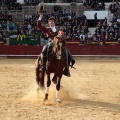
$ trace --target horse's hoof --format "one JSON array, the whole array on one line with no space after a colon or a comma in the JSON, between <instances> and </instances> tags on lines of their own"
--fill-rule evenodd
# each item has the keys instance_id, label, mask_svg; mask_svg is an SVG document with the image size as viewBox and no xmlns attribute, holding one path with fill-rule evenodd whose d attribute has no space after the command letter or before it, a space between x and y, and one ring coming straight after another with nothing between
<instances>
[{"instance_id":1,"label":"horse's hoof","mask_svg":"<svg viewBox=\"0 0 120 120\"><path fill-rule=\"evenodd\" d=\"M61 101L56 101L59 103L61 103Z\"/></svg>"},{"instance_id":2,"label":"horse's hoof","mask_svg":"<svg viewBox=\"0 0 120 120\"><path fill-rule=\"evenodd\" d=\"M41 88L37 88L37 93L39 93L40 89Z\"/></svg>"},{"instance_id":3,"label":"horse's hoof","mask_svg":"<svg viewBox=\"0 0 120 120\"><path fill-rule=\"evenodd\" d=\"M36 89L37 93L39 93L40 90L40 86L38 84Z\"/></svg>"},{"instance_id":4,"label":"horse's hoof","mask_svg":"<svg viewBox=\"0 0 120 120\"><path fill-rule=\"evenodd\" d=\"M45 98L44 101L47 101L49 99Z\"/></svg>"},{"instance_id":5,"label":"horse's hoof","mask_svg":"<svg viewBox=\"0 0 120 120\"><path fill-rule=\"evenodd\" d=\"M59 99L55 100L59 103L61 103L61 100Z\"/></svg>"},{"instance_id":6,"label":"horse's hoof","mask_svg":"<svg viewBox=\"0 0 120 120\"><path fill-rule=\"evenodd\" d=\"M48 99L48 94L46 92L44 100L45 101L49 100Z\"/></svg>"}]
</instances>

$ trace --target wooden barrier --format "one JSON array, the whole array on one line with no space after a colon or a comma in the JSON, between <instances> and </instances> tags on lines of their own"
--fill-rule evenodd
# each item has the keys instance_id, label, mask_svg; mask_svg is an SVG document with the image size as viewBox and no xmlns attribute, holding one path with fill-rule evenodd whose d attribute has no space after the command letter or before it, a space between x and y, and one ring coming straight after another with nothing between
<instances>
[{"instance_id":1,"label":"wooden barrier","mask_svg":"<svg viewBox=\"0 0 120 120\"><path fill-rule=\"evenodd\" d=\"M105 46L95 45L90 46L88 45L82 45L76 44L78 45L67 45L67 47L73 55L82 55L80 56L89 55L120 55L120 47L119 43L118 45L103 45ZM12 45L0 45L0 55L3 56L35 56L39 55L41 51L43 46L28 46L20 45L16 46Z\"/></svg>"}]
</instances>

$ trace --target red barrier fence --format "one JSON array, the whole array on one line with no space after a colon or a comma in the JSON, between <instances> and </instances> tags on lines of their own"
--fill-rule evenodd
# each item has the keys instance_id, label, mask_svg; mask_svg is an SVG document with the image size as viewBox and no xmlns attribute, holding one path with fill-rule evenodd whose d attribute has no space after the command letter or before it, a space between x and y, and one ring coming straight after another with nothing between
<instances>
[{"instance_id":1,"label":"red barrier fence","mask_svg":"<svg viewBox=\"0 0 120 120\"><path fill-rule=\"evenodd\" d=\"M67 47L71 52L74 55L120 55L120 45L111 45L101 46L95 45L91 46L85 45L67 45ZM21 46L23 45L16 46L4 45L0 45L0 55L3 56L16 56L14 55L21 56L34 56L38 55L41 51L43 46Z\"/></svg>"}]
</instances>

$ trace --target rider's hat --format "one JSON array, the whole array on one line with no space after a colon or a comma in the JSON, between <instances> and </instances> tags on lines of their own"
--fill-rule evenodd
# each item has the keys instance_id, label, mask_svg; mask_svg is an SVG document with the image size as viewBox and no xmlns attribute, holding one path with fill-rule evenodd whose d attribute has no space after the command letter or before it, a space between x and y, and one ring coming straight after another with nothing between
<instances>
[{"instance_id":1,"label":"rider's hat","mask_svg":"<svg viewBox=\"0 0 120 120\"><path fill-rule=\"evenodd\" d=\"M55 21L55 18L53 16L49 18L48 21L53 20Z\"/></svg>"},{"instance_id":2,"label":"rider's hat","mask_svg":"<svg viewBox=\"0 0 120 120\"><path fill-rule=\"evenodd\" d=\"M38 13L44 12L44 2L42 2L38 4L38 8L36 9L38 9Z\"/></svg>"}]
</instances>

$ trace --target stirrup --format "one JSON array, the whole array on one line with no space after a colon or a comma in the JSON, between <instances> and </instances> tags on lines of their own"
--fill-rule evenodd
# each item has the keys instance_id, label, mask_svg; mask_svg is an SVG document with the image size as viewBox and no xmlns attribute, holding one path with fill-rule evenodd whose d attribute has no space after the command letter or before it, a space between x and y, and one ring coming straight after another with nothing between
<instances>
[{"instance_id":1,"label":"stirrup","mask_svg":"<svg viewBox=\"0 0 120 120\"><path fill-rule=\"evenodd\" d=\"M70 72L71 71L67 68L65 68L63 72L64 75L68 77L71 77Z\"/></svg>"}]
</instances>

